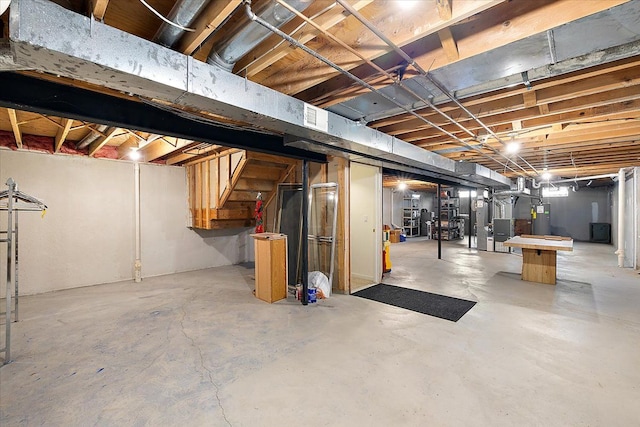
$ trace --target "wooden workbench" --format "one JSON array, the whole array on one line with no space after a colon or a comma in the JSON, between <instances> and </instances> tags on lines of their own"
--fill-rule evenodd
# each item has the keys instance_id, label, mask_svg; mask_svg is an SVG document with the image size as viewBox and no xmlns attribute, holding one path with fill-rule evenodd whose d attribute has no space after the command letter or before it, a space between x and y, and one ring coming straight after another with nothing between
<instances>
[{"instance_id":1,"label":"wooden workbench","mask_svg":"<svg viewBox=\"0 0 640 427\"><path fill-rule=\"evenodd\" d=\"M556 285L556 265L557 251L573 251L573 240L567 237L553 236L523 235L511 238L504 243L504 246L522 248L523 255L522 274L522 280Z\"/></svg>"}]
</instances>

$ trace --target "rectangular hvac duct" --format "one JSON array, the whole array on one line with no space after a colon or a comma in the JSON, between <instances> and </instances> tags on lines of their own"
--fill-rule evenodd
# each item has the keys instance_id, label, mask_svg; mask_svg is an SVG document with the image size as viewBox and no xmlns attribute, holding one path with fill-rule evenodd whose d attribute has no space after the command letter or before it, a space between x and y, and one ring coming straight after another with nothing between
<instances>
[{"instance_id":1,"label":"rectangular hvac duct","mask_svg":"<svg viewBox=\"0 0 640 427\"><path fill-rule=\"evenodd\" d=\"M508 179L498 174L493 183L485 177L479 182L472 177L460 177L456 169L458 163L325 110L318 109L294 98L257 84L216 67L75 13L46 0L13 0L10 13L10 41L16 63L33 69L92 83L131 94L208 112L322 144L317 146L310 144L306 149L322 152L328 147L382 161L388 161L411 168L415 168L417 173L437 174L455 182L473 182L481 185L502 186Z\"/></svg>"}]
</instances>

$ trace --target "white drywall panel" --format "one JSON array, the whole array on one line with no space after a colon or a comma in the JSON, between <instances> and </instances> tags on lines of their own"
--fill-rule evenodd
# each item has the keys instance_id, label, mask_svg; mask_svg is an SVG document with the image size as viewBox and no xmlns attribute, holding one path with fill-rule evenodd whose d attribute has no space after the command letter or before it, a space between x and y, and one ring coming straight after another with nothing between
<instances>
[{"instance_id":1,"label":"white drywall panel","mask_svg":"<svg viewBox=\"0 0 640 427\"><path fill-rule=\"evenodd\" d=\"M184 168L147 164L141 164L141 241L142 277L146 277L225 265L235 264L253 259L253 248L250 244L249 234L254 229L208 230L194 230L186 227L187 217L186 172Z\"/></svg>"},{"instance_id":2,"label":"white drywall panel","mask_svg":"<svg viewBox=\"0 0 640 427\"><path fill-rule=\"evenodd\" d=\"M86 157L0 150L0 186L4 191L7 178L12 177L18 184L19 190L44 200L49 207L43 219L39 213L27 212L20 213L19 224L19 241L20 247L19 280L21 294L31 294L127 279L132 277L132 261L134 253L134 206L133 167L132 163L93 159ZM1 212L0 227L6 229L6 212ZM6 275L4 265L1 270Z\"/></svg>"}]
</instances>

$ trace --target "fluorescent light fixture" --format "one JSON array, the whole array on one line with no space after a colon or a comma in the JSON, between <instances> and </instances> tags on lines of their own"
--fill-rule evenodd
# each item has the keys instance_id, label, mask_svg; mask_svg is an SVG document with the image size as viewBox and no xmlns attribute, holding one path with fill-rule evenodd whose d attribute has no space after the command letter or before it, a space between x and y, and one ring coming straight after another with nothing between
<instances>
[{"instance_id":1,"label":"fluorescent light fixture","mask_svg":"<svg viewBox=\"0 0 640 427\"><path fill-rule=\"evenodd\" d=\"M469 191L467 190L462 190L458 192L458 196L461 198L468 198L470 195ZM477 192L474 190L471 191L471 197L473 198L477 197Z\"/></svg>"},{"instance_id":2,"label":"fluorescent light fixture","mask_svg":"<svg viewBox=\"0 0 640 427\"><path fill-rule=\"evenodd\" d=\"M420 198L420 194L414 193L412 195L413 200L414 199L418 199Z\"/></svg>"},{"instance_id":3,"label":"fluorescent light fixture","mask_svg":"<svg viewBox=\"0 0 640 427\"><path fill-rule=\"evenodd\" d=\"M546 198L555 197L568 197L569 192L569 188L565 186L561 186L557 187L544 187L542 190L542 196Z\"/></svg>"},{"instance_id":4,"label":"fluorescent light fixture","mask_svg":"<svg viewBox=\"0 0 640 427\"><path fill-rule=\"evenodd\" d=\"M398 185L398 190L403 191L405 191L407 188L407 184L404 182L400 182Z\"/></svg>"}]
</instances>

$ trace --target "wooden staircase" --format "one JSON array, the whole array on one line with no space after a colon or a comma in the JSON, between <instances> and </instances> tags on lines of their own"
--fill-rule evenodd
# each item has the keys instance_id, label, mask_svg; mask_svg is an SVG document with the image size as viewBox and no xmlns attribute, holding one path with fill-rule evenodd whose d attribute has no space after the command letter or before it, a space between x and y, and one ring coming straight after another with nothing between
<instances>
[{"instance_id":1,"label":"wooden staircase","mask_svg":"<svg viewBox=\"0 0 640 427\"><path fill-rule=\"evenodd\" d=\"M265 208L275 197L278 184L285 181L294 171L299 162L288 158L234 149L228 149L186 165L189 188L189 203L191 215L191 227L201 229L221 229L255 226L254 212L257 195L261 193Z\"/></svg>"}]
</instances>

